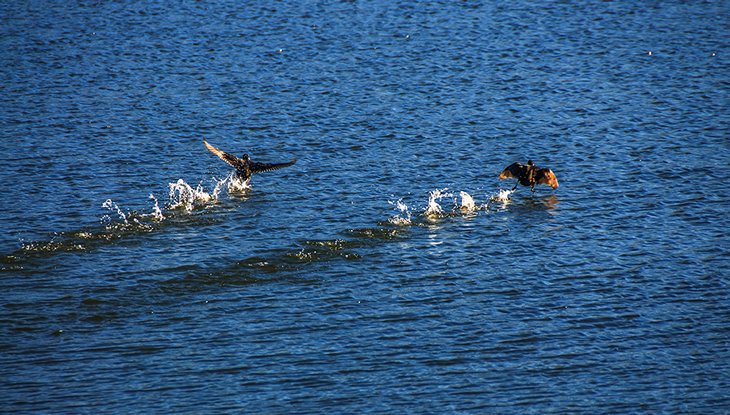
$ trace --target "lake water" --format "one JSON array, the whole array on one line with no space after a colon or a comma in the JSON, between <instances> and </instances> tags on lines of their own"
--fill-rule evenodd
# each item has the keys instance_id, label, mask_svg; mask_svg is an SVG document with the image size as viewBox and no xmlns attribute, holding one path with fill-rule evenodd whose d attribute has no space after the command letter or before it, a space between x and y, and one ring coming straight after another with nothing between
<instances>
[{"instance_id":1,"label":"lake water","mask_svg":"<svg viewBox=\"0 0 730 415\"><path fill-rule=\"evenodd\" d=\"M727 1L502 2L284 1L276 2L16 2L0 6L0 94L4 107L0 114L0 282L0 412L9 413L730 413L730 196L730 24ZM265 162L298 161L291 167L254 176L246 190L234 187L230 168L204 147L203 139L227 152ZM514 181L497 178L508 164L530 160L555 172L561 187L512 188Z\"/></svg>"}]
</instances>

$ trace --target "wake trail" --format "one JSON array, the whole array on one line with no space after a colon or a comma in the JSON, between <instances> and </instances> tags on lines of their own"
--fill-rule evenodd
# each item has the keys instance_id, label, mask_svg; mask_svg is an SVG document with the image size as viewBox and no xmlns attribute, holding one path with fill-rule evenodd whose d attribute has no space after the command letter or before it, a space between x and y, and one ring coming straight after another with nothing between
<instances>
[{"instance_id":1,"label":"wake trail","mask_svg":"<svg viewBox=\"0 0 730 415\"><path fill-rule=\"evenodd\" d=\"M401 198L396 201L388 201L388 203L395 206L399 213L389 218L388 222L395 225L406 225L417 224L414 220L414 216L419 216L431 221L441 218L472 215L478 211L488 211L490 208L490 203L500 202L503 206L510 202L509 196L515 191L509 190L499 190L497 194L488 195L485 203L478 204L469 192L459 191L457 196L455 192L449 192L448 188L436 189L429 192L428 199L425 206L413 205L409 206ZM441 205L446 205L451 200L451 208L445 208ZM413 212L422 212L417 214Z\"/></svg>"},{"instance_id":2,"label":"wake trail","mask_svg":"<svg viewBox=\"0 0 730 415\"><path fill-rule=\"evenodd\" d=\"M48 239L34 240L20 239L21 248L12 254L11 258L23 253L31 253L75 251L86 251L93 247L130 235L149 232L156 230L165 222L179 216L181 211L187 214L209 208L219 200L224 191L231 193L241 192L250 188L247 184L236 177L234 172L222 179L213 178L213 183L210 190L201 183L194 187L182 179L168 184L169 193L167 202L162 203L152 192L147 199L153 202L149 212L132 211L123 209L115 200L108 199L100 206L107 211L100 219L101 228L92 227L78 230L54 232L49 233Z\"/></svg>"}]
</instances>

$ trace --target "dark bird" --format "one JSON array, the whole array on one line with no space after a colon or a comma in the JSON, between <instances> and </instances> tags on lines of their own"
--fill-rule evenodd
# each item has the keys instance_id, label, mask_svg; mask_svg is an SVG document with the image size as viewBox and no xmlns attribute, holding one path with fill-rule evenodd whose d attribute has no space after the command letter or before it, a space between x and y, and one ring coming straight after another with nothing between
<instances>
[{"instance_id":1,"label":"dark bird","mask_svg":"<svg viewBox=\"0 0 730 415\"><path fill-rule=\"evenodd\" d=\"M222 151L208 143L204 140L206 147L213 153L236 169L236 176L246 184L247 184L253 174L271 171L279 169L293 165L296 161L296 158L289 162L285 163L264 163L251 161L248 154L244 154L241 158L236 157L232 155Z\"/></svg>"},{"instance_id":2,"label":"dark bird","mask_svg":"<svg viewBox=\"0 0 730 415\"><path fill-rule=\"evenodd\" d=\"M525 186L530 186L533 193L534 193L534 185L547 185L555 189L559 188L558 180L552 171L548 168L539 168L535 166L532 160L529 160L527 165L523 165L518 162L512 164L505 169L500 175L500 179L514 178L518 179L518 184ZM512 190L514 191L517 187L517 183Z\"/></svg>"}]
</instances>

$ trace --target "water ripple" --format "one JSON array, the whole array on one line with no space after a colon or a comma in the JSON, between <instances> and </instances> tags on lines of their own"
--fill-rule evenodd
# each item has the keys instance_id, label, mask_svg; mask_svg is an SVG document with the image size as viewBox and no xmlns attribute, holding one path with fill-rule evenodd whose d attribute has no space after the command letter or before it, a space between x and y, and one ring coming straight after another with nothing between
<instances>
[{"instance_id":1,"label":"water ripple","mask_svg":"<svg viewBox=\"0 0 730 415\"><path fill-rule=\"evenodd\" d=\"M364 413L422 412L677 412L722 413L728 406L728 237L723 225L730 205L722 190L728 179L726 22L723 4L527 3L286 3L275 4L210 4L104 3L3 6L2 36L4 111L0 114L1 186L7 192L0 205L0 276L4 290L0 329L4 413L98 411L173 412L228 411L303 413L345 411ZM232 187L231 169L204 149L204 137L258 160L299 157L293 168L258 176L248 188ZM511 163L530 159L555 171L561 188L531 190L498 179L498 173Z\"/></svg>"}]
</instances>

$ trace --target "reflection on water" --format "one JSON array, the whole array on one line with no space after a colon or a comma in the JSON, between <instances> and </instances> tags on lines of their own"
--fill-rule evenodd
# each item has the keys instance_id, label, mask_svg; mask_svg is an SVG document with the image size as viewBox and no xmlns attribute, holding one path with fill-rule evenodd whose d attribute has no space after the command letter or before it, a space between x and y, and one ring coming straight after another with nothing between
<instances>
[{"instance_id":1,"label":"reflection on water","mask_svg":"<svg viewBox=\"0 0 730 415\"><path fill-rule=\"evenodd\" d=\"M548 197L546 197L539 200L540 204L541 203L548 208L548 212L553 214L557 213L554 211L560 202L556 196L557 195L551 195Z\"/></svg>"}]
</instances>

